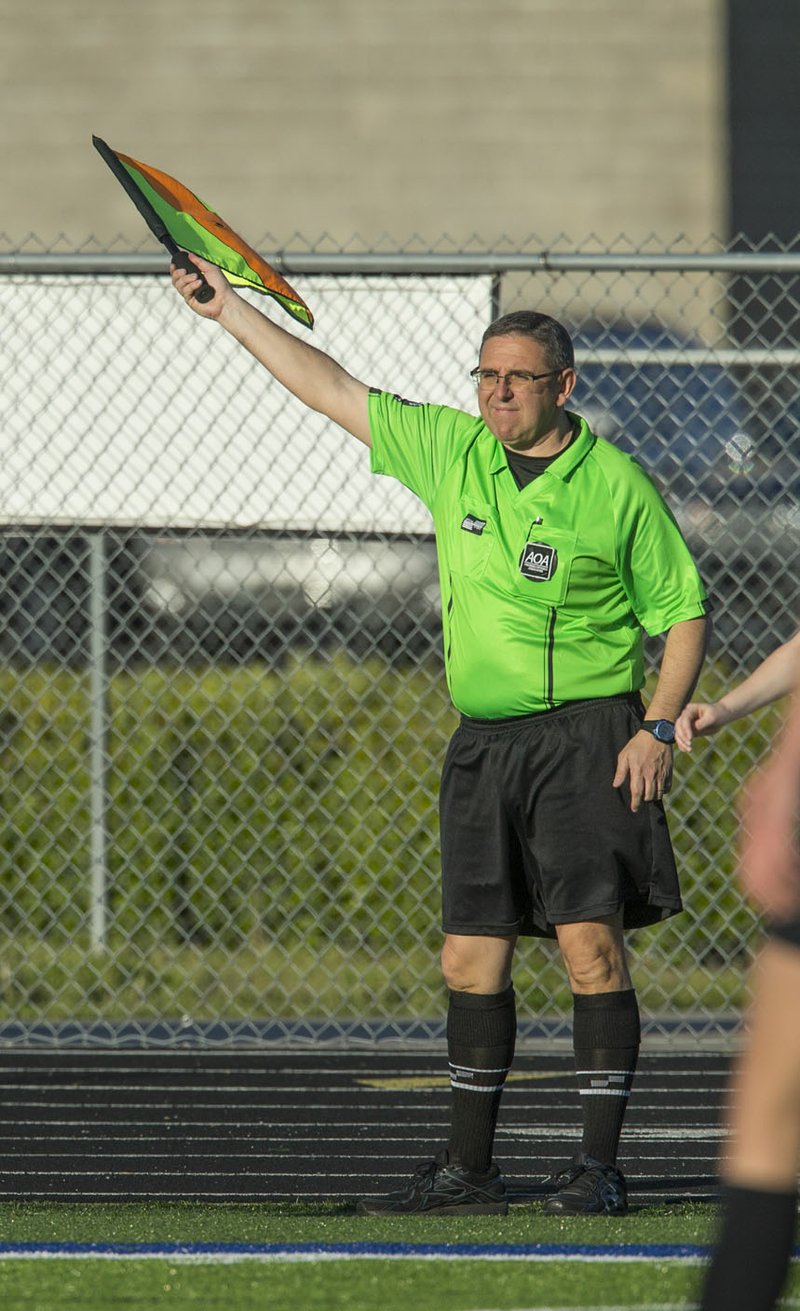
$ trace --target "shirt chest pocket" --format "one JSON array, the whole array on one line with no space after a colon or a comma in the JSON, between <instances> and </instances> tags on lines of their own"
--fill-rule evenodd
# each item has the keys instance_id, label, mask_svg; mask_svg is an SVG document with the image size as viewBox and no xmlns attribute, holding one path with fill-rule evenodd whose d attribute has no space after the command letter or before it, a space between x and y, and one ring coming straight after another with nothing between
<instances>
[{"instance_id":1,"label":"shirt chest pocket","mask_svg":"<svg viewBox=\"0 0 800 1311\"><path fill-rule=\"evenodd\" d=\"M468 498L462 498L457 509L451 533L450 568L453 574L478 579L483 577L491 561L496 558L499 537L497 509Z\"/></svg>"},{"instance_id":2,"label":"shirt chest pocket","mask_svg":"<svg viewBox=\"0 0 800 1311\"><path fill-rule=\"evenodd\" d=\"M558 529L548 529L543 525L532 527L526 540L522 543L513 578L513 587L515 594L525 600L552 606L564 605L577 545L577 532Z\"/></svg>"}]
</instances>

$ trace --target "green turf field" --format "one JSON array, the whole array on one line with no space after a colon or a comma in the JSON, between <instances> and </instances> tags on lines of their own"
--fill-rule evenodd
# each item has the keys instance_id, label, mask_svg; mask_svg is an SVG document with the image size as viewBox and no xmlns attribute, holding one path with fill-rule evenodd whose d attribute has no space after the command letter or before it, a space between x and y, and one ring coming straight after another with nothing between
<instances>
[{"instance_id":1,"label":"green turf field","mask_svg":"<svg viewBox=\"0 0 800 1311\"><path fill-rule=\"evenodd\" d=\"M713 1238L714 1209L699 1204L635 1208L626 1219L563 1220L542 1215L537 1204L514 1206L507 1218L391 1219L355 1217L345 1204L310 1205L76 1204L0 1204L0 1244L310 1244L323 1248L303 1258L196 1255L137 1257L136 1253L117 1258L12 1257L0 1260L0 1305L6 1311L60 1311L61 1307L96 1311L149 1307L284 1311L506 1311L604 1307L676 1311L695 1306L702 1265L652 1255L640 1260L617 1259L626 1249L640 1244L706 1246ZM514 1246L534 1244L598 1246L606 1250L587 1259L533 1259L530 1255L514 1256ZM368 1255L369 1244L435 1247L436 1255L389 1257ZM335 1244L363 1244L362 1254L331 1260L323 1247ZM492 1258L475 1259L452 1250L463 1243L492 1249ZM800 1306L800 1275L793 1273L786 1306Z\"/></svg>"}]
</instances>

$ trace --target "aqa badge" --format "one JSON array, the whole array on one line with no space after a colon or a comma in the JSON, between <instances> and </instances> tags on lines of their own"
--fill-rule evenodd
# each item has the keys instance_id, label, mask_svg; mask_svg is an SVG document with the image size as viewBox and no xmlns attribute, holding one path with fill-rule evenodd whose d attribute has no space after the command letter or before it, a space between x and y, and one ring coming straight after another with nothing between
<instances>
[{"instance_id":1,"label":"aqa badge","mask_svg":"<svg viewBox=\"0 0 800 1311\"><path fill-rule=\"evenodd\" d=\"M553 546L540 542L527 542L524 548L520 560L519 569L521 574L532 581L541 582L551 580L557 568L557 552Z\"/></svg>"}]
</instances>

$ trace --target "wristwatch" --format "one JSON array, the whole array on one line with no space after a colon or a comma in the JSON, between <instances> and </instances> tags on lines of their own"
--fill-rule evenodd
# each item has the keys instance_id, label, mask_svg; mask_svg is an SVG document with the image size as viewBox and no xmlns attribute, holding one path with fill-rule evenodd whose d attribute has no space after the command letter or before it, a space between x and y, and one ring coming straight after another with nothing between
<instances>
[{"instance_id":1,"label":"wristwatch","mask_svg":"<svg viewBox=\"0 0 800 1311\"><path fill-rule=\"evenodd\" d=\"M658 741L669 744L675 743L675 726L673 722L665 719L659 719L657 720L646 720L642 721L639 727L651 733Z\"/></svg>"}]
</instances>

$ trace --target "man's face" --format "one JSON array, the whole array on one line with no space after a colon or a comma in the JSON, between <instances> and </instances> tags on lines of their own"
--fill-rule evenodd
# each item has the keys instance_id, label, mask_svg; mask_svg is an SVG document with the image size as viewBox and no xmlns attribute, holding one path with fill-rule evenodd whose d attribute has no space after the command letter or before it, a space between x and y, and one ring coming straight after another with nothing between
<instances>
[{"instance_id":1,"label":"man's face","mask_svg":"<svg viewBox=\"0 0 800 1311\"><path fill-rule=\"evenodd\" d=\"M541 345L529 337L515 334L489 338L482 347L479 363L481 369L494 371L500 376L494 386L480 385L478 391L480 413L490 431L506 447L516 452L547 453L547 446L560 439L566 428L564 406L574 386L576 374L570 368L554 375ZM523 382L505 376L517 372L552 375L531 382Z\"/></svg>"}]
</instances>

